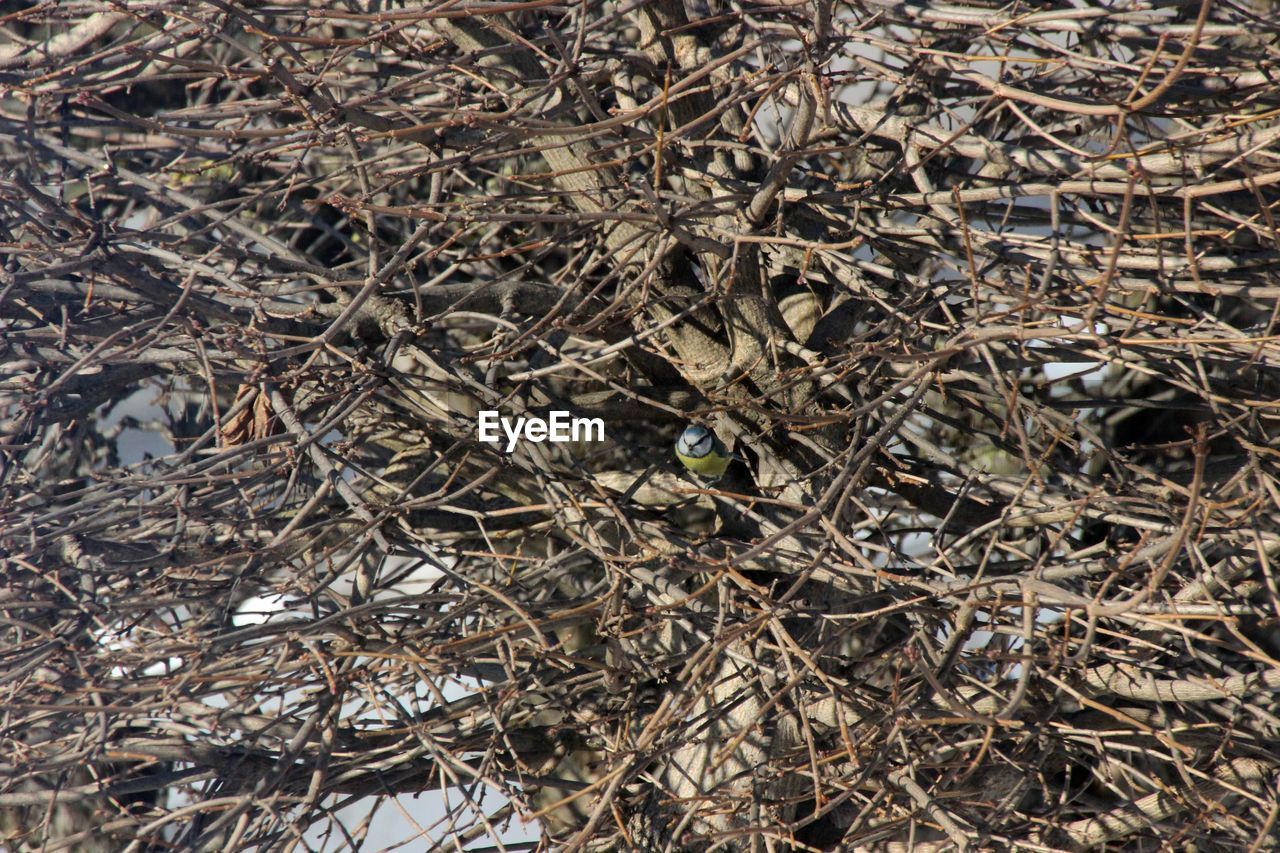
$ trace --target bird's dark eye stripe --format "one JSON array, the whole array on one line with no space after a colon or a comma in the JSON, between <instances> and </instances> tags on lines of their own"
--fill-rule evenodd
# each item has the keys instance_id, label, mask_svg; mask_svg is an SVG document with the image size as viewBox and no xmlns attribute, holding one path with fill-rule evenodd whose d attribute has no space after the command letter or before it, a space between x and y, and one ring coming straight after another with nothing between
<instances>
[{"instance_id":1,"label":"bird's dark eye stripe","mask_svg":"<svg viewBox=\"0 0 1280 853\"><path fill-rule=\"evenodd\" d=\"M704 433L690 446L691 454L697 456L703 456L710 452L712 448L712 442L710 433Z\"/></svg>"}]
</instances>

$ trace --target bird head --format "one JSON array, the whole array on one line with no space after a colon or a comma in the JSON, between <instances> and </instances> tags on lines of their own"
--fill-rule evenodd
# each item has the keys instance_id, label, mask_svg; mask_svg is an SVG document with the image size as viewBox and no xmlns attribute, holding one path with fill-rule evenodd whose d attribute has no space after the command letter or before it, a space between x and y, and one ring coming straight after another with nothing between
<instances>
[{"instance_id":1,"label":"bird head","mask_svg":"<svg viewBox=\"0 0 1280 853\"><path fill-rule=\"evenodd\" d=\"M677 440L677 450L682 454L695 459L705 457L714 450L716 441L714 434L705 426L698 424L691 424L684 431Z\"/></svg>"}]
</instances>

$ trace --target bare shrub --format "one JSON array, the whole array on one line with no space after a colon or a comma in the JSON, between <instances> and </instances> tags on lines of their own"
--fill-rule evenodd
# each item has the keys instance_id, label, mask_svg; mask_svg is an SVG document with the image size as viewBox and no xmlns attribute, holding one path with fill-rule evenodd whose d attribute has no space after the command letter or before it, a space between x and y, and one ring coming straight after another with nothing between
<instances>
[{"instance_id":1,"label":"bare shrub","mask_svg":"<svg viewBox=\"0 0 1280 853\"><path fill-rule=\"evenodd\" d=\"M75 1L2 7L0 529L5 584L0 593L0 844L11 849L276 848L362 844L370 827L340 808L435 791L435 812L402 797L432 845L493 844L519 816L567 850L1084 849L1274 849L1277 839L1280 499L1276 481L1280 19L1272 2L963 4L675 2L347 4ZM605 422L604 442L491 444L477 438L480 410L516 419L562 411ZM710 425L741 458L714 484L682 472L671 445L689 421Z\"/></svg>"}]
</instances>

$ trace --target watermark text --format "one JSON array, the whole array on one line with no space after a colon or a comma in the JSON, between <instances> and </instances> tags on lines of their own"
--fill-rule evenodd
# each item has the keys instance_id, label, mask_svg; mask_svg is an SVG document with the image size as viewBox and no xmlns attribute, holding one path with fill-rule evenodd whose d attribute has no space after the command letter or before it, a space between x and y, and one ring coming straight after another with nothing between
<instances>
[{"instance_id":1,"label":"watermark text","mask_svg":"<svg viewBox=\"0 0 1280 853\"><path fill-rule=\"evenodd\" d=\"M481 442L500 443L502 433L507 437L506 452L512 452L520 439L538 443L549 441L558 443L573 441L604 441L604 421L600 418L588 418L574 417L568 411L550 411L546 419L538 416L510 418L502 417L497 410L483 410L478 413L478 435Z\"/></svg>"}]
</instances>

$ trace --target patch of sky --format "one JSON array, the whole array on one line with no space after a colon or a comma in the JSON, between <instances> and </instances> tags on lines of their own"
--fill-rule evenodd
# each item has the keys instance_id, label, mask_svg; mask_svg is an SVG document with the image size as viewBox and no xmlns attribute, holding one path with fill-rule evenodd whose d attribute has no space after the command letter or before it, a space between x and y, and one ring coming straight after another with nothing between
<instances>
[{"instance_id":1,"label":"patch of sky","mask_svg":"<svg viewBox=\"0 0 1280 853\"><path fill-rule=\"evenodd\" d=\"M160 401L163 395L160 390L152 387L142 387L122 399L104 405L99 423L102 434L114 437L119 464L125 467L133 466L148 460L165 456L173 452L175 447L167 437L163 424L170 415Z\"/></svg>"},{"instance_id":2,"label":"patch of sky","mask_svg":"<svg viewBox=\"0 0 1280 853\"><path fill-rule=\"evenodd\" d=\"M364 798L338 809L330 818L309 828L304 836L315 850L346 850L346 837L338 826L367 828L367 841L378 849L425 849L453 838L452 820L464 825L475 823L477 811L496 816L509 803L500 793L483 782L469 780L462 785L411 795ZM400 556L386 559L379 575L391 581L391 589L380 589L372 598L392 604L396 597L411 597L425 592L442 574L432 560ZM453 674L427 682L420 680L413 685L411 694L400 697L400 702L417 714L424 713L440 701L453 702L486 688L478 678ZM504 816L492 822L485 833L459 849L490 849L499 844L510 850L532 849L540 837L538 823L513 816ZM363 700L343 706L344 716L351 715L356 726L372 729L391 724L377 707ZM448 567L457 564L453 557L441 556L439 561Z\"/></svg>"},{"instance_id":3,"label":"patch of sky","mask_svg":"<svg viewBox=\"0 0 1280 853\"><path fill-rule=\"evenodd\" d=\"M421 849L425 840L441 841L448 838L446 815L458 807L463 795L458 789L387 798L368 798L349 804L328 821L309 830L308 838L328 849L342 849L341 832L328 832L335 820L348 827L367 822L368 840L384 850L407 844L409 849ZM163 677L183 666L181 657L147 662L146 646L148 626L158 627L146 622L108 625L96 633L95 640L106 649L138 664L119 664L110 671L117 678ZM411 683L410 692L397 700L417 713L425 712L442 699L449 703L483 689L481 681L467 676L444 676L429 686L420 680ZM237 703L242 711L288 718L296 708L310 707L313 697L303 688L259 692L250 699L252 707ZM264 624L276 618L303 619L305 614L287 608L284 597L263 595L244 602L232 621L237 628ZM398 557L387 561L390 570L402 573L392 594L409 594L438 577L440 571L423 560ZM540 836L536 825L512 818L494 822L488 841L519 845L533 842ZM370 728L389 725L387 718L369 712L374 706L363 693L343 705L342 714L357 725ZM507 801L497 792L475 782L468 793L487 815L496 813ZM197 794L175 787L168 796L171 807L178 808L192 803ZM230 708L227 697L216 693L204 695L197 700L212 708ZM191 615L179 607L154 618L180 619ZM238 740L238 732L222 732L220 739Z\"/></svg>"},{"instance_id":4,"label":"patch of sky","mask_svg":"<svg viewBox=\"0 0 1280 853\"><path fill-rule=\"evenodd\" d=\"M1065 380L1088 384L1100 383L1108 378L1108 365L1101 361L1044 361L1039 368L1045 378L1054 384L1050 390L1051 395L1062 396L1068 392ZM1059 316L1057 320L1059 328L1071 331L1083 331L1086 327L1082 322L1066 316ZM1056 344L1054 338L1030 340L1027 347L1035 349L1053 348ZM1092 332L1100 336L1106 336L1110 330L1105 322L1094 322L1091 327ZM1082 409L1081 416L1086 414Z\"/></svg>"},{"instance_id":5,"label":"patch of sky","mask_svg":"<svg viewBox=\"0 0 1280 853\"><path fill-rule=\"evenodd\" d=\"M135 661L129 664L117 663L108 670L111 677L121 679L148 677L164 677L182 669L185 659L175 656L153 661L148 650L148 637L157 627L151 620L164 620L170 618L157 612L149 620L139 623L133 618L108 624L91 632L92 641L111 657ZM184 609L177 608L172 611L172 619L181 619L186 615Z\"/></svg>"},{"instance_id":6,"label":"patch of sky","mask_svg":"<svg viewBox=\"0 0 1280 853\"><path fill-rule=\"evenodd\" d=\"M1023 607L1010 607L1003 611L999 627L971 630L962 647L962 665L967 672L985 680L1015 681L1021 677L1024 664L1014 659L1026 643L1022 630ZM1064 618L1063 610L1056 607L1036 607L1034 621L1039 626L1056 624ZM939 646L945 646L950 639L953 630L951 624L944 624L934 633ZM979 609L973 616L976 622L988 625L992 623L991 612Z\"/></svg>"},{"instance_id":7,"label":"patch of sky","mask_svg":"<svg viewBox=\"0 0 1280 853\"><path fill-rule=\"evenodd\" d=\"M425 593L443 573L439 566L452 567L458 560L450 555L439 555L428 558L393 555L382 560L376 576L380 579L370 600L385 603L398 597L408 597ZM238 628L290 620L304 620L312 618L312 603L292 592L254 594L243 601L232 616L232 624ZM357 574L354 569L345 573L331 584L332 591L339 597L348 598L354 589Z\"/></svg>"},{"instance_id":8,"label":"patch of sky","mask_svg":"<svg viewBox=\"0 0 1280 853\"><path fill-rule=\"evenodd\" d=\"M357 830L366 836L365 849L415 851L433 849L438 844L444 844L446 849L473 850L494 849L499 842L508 851L530 850L536 846L541 834L536 822L527 822L518 817L505 817L490 824L488 831L465 846L454 846L448 842L456 832L450 825L451 813L463 826L472 822L472 803L489 815L497 815L509 802L497 792L481 783L469 786L470 804L459 790L429 791L414 795L367 797L338 809L331 818L313 825L304 833L304 842L316 853L351 849L347 833Z\"/></svg>"}]
</instances>

